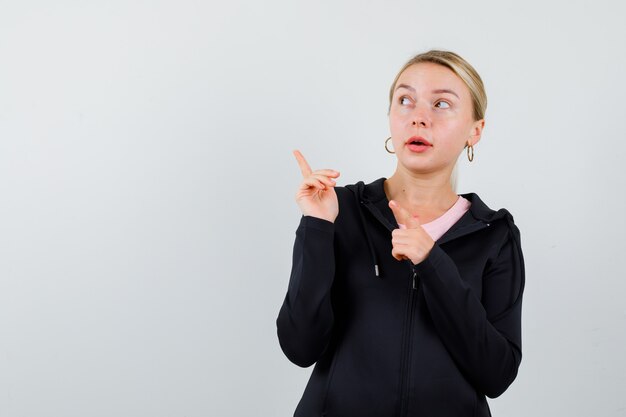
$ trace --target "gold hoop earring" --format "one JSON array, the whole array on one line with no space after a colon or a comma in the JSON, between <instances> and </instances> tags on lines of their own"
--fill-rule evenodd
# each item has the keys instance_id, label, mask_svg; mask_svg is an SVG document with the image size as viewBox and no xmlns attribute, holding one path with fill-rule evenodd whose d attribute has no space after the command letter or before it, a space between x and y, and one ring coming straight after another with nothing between
<instances>
[{"instance_id":1,"label":"gold hoop earring","mask_svg":"<svg viewBox=\"0 0 626 417\"><path fill-rule=\"evenodd\" d=\"M470 146L469 141L466 146L467 150L467 156L469 161L472 162L474 158L474 152L473 145L471 145Z\"/></svg>"},{"instance_id":2,"label":"gold hoop earring","mask_svg":"<svg viewBox=\"0 0 626 417\"><path fill-rule=\"evenodd\" d=\"M391 136L389 137L385 140L385 149L388 153L393 154L395 154L395 151L393 151L393 152L389 150L387 146L388 142L391 138Z\"/></svg>"}]
</instances>

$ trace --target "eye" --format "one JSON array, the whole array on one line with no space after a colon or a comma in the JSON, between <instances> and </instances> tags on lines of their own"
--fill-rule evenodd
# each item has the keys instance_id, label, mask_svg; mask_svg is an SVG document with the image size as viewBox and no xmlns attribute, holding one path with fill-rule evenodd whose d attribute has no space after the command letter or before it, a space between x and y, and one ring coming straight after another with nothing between
<instances>
[{"instance_id":1,"label":"eye","mask_svg":"<svg viewBox=\"0 0 626 417\"><path fill-rule=\"evenodd\" d=\"M445 106L443 107L439 106L439 108L443 108L445 109L450 108L450 104L448 102L444 101L440 101L435 104L435 106L436 106L440 104L444 104Z\"/></svg>"},{"instance_id":2,"label":"eye","mask_svg":"<svg viewBox=\"0 0 626 417\"><path fill-rule=\"evenodd\" d=\"M403 96L399 98L399 102L401 105L406 103L404 101L405 99L408 100L410 99L406 96Z\"/></svg>"}]
</instances>

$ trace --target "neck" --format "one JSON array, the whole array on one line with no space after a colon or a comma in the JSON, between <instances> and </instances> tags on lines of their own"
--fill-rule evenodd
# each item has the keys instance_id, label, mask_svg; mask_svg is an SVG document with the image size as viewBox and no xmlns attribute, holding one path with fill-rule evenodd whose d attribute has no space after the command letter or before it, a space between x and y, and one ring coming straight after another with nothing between
<instances>
[{"instance_id":1,"label":"neck","mask_svg":"<svg viewBox=\"0 0 626 417\"><path fill-rule=\"evenodd\" d=\"M384 185L385 191L389 200L393 199L405 204L414 209L441 210L448 210L456 201L458 196L452 188L450 179L453 166L449 170L429 173L415 173L408 170L399 164L393 175L385 181Z\"/></svg>"}]
</instances>

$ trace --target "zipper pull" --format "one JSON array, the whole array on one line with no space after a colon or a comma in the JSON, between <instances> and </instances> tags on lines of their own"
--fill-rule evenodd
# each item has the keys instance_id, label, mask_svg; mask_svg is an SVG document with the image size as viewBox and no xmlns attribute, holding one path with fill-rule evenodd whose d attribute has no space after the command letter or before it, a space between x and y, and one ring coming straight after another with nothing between
<instances>
[{"instance_id":1,"label":"zipper pull","mask_svg":"<svg viewBox=\"0 0 626 417\"><path fill-rule=\"evenodd\" d=\"M413 271L412 281L413 285L412 289L413 288L415 291L417 288L417 275L415 271Z\"/></svg>"}]
</instances>

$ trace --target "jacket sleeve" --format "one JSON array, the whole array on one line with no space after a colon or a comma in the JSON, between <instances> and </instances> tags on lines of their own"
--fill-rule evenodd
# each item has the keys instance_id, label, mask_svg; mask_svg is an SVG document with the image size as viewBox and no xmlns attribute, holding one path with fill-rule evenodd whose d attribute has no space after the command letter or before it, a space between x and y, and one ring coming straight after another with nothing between
<instances>
[{"instance_id":1,"label":"jacket sleeve","mask_svg":"<svg viewBox=\"0 0 626 417\"><path fill-rule=\"evenodd\" d=\"M516 377L521 360L521 303L524 284L524 262L519 239L519 230L510 220L507 237L495 260L486 267L483 277L482 301L461 277L454 262L436 243L427 258L413 267L420 280L426 304L436 328L445 346L461 370L476 389L491 398L495 398L504 392Z\"/></svg>"},{"instance_id":2,"label":"jacket sleeve","mask_svg":"<svg viewBox=\"0 0 626 417\"><path fill-rule=\"evenodd\" d=\"M329 342L334 319L331 303L331 289L335 272L334 239L334 223L326 220L310 216L302 216L297 230L293 251L292 268L287 292L277 318L277 332L281 348L290 361L301 367L307 367L316 362L325 350Z\"/></svg>"}]
</instances>

